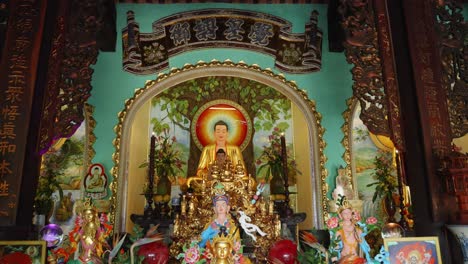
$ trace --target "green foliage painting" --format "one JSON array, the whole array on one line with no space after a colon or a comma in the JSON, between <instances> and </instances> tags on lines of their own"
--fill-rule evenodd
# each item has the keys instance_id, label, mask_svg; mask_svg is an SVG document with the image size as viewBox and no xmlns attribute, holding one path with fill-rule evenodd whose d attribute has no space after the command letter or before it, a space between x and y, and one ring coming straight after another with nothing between
<instances>
[{"instance_id":1,"label":"green foliage painting","mask_svg":"<svg viewBox=\"0 0 468 264\"><path fill-rule=\"evenodd\" d=\"M358 104L354 111L352 121L352 134L351 138L352 146L352 154L355 171L353 175L356 179L359 199L363 201L363 209L362 216L365 217L373 216L382 217L383 215L381 203L380 199L374 200L373 198L376 190L375 185L371 185L377 180L372 176L375 174L376 170L374 162L376 156L381 155L389 156L390 160L392 157L392 152L385 148L381 144L377 145L376 136L372 137L366 126L364 125L359 117L361 110L360 106ZM387 169L393 173L391 174L397 175L394 166Z\"/></svg>"},{"instance_id":2,"label":"green foliage painting","mask_svg":"<svg viewBox=\"0 0 468 264\"><path fill-rule=\"evenodd\" d=\"M152 118L153 130L160 130L168 128L169 124L190 134L190 125L197 111L204 105L214 100L220 100L220 99L233 101L243 107L253 122L253 134L259 131L264 131L271 132L275 126L284 129L290 128L291 110L290 112L291 102L285 96L273 88L259 82L238 77L220 76L213 76L193 79L177 85L167 90L152 99L152 107L158 107L159 111L159 118ZM187 175L194 175L200 154L200 150L189 140L189 152L187 167ZM249 164L248 171L255 172L254 155L254 148L251 140L247 146L243 153L246 164Z\"/></svg>"},{"instance_id":3,"label":"green foliage painting","mask_svg":"<svg viewBox=\"0 0 468 264\"><path fill-rule=\"evenodd\" d=\"M41 169L35 199L35 210L36 214L42 214L46 215L46 221L52 223L59 223L64 231L70 230L74 224L72 220L73 212L73 205L74 201L80 198L82 178L85 173L85 121L70 138L62 138L56 141L47 152L42 157Z\"/></svg>"}]
</instances>

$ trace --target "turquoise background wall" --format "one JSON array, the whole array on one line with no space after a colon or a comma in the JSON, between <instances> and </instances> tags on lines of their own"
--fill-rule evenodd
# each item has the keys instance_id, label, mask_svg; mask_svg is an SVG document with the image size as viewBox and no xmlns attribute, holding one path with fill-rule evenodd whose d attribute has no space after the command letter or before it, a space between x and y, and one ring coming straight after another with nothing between
<instances>
[{"instance_id":1,"label":"turquoise background wall","mask_svg":"<svg viewBox=\"0 0 468 264\"><path fill-rule=\"evenodd\" d=\"M293 23L292 32L297 33L303 33L305 24L309 21L311 12L316 9L319 13L319 27L323 32L322 57L322 68L320 72L304 74L283 74L287 80L296 82L299 88L307 91L309 98L316 102L317 111L322 115L322 125L325 129L324 139L326 143L325 154L327 158L326 167L329 174L327 181L333 191L336 169L341 165L346 166L342 158L344 149L341 143L343 136L341 128L343 124L342 113L347 109L346 100L352 96L352 77L350 71L352 65L347 64L343 53L332 53L328 51L327 12L326 5L258 5L236 4L184 4L162 5L134 4L117 4L117 44L115 52L101 52L95 65L92 83L93 88L91 96L88 102L95 107L94 116L97 123L94 132L97 138L94 147L96 154L92 162L102 163L108 171L113 167L112 155L115 150L112 142L116 136L113 128L118 122L118 113L124 109L125 100L133 96L135 89L142 88L147 80L155 80L158 74L141 76L131 74L122 70L122 54L121 31L126 25L126 12L130 10L134 11L136 21L140 26L140 33L150 33L152 22L175 13L198 9L215 8L241 9L269 13L283 18ZM208 62L214 59L221 61L228 59L234 62L243 61L249 65L256 64L263 68L269 68L276 73L283 73L274 67L274 58L263 54L237 49L206 49L184 53L170 59L170 68L181 68L185 63L194 64L201 60Z\"/></svg>"}]
</instances>

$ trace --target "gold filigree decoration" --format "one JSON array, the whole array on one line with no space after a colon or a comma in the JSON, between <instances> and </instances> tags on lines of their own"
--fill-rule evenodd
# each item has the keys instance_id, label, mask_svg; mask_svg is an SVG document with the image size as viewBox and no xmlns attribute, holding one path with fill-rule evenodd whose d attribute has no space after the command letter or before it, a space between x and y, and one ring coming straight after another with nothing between
<instances>
[{"instance_id":1,"label":"gold filigree decoration","mask_svg":"<svg viewBox=\"0 0 468 264\"><path fill-rule=\"evenodd\" d=\"M442 85L444 86L447 96L447 104L449 115L452 134L452 138L456 138L464 136L468 131L468 68L468 47L467 43L468 31L468 25L464 19L462 12L463 6L456 1L450 0L445 0L442 4L436 3L435 12L436 16L439 47L442 67Z\"/></svg>"},{"instance_id":2,"label":"gold filigree decoration","mask_svg":"<svg viewBox=\"0 0 468 264\"><path fill-rule=\"evenodd\" d=\"M316 110L315 102L309 99L307 94L305 91L297 89L297 86L293 82L294 86L293 87L295 91L301 95L303 100L308 103L310 109L315 117L317 130L318 134L318 142L320 157L321 186L322 206L322 219L327 219L329 210L327 194L329 189L327 182L326 184L326 179L328 175L328 172L325 167L325 164L327 160L326 156L324 155L324 151L326 144L323 139L323 135L326 130L321 126L321 122L322 116Z\"/></svg>"},{"instance_id":3,"label":"gold filigree decoration","mask_svg":"<svg viewBox=\"0 0 468 264\"><path fill-rule=\"evenodd\" d=\"M341 1L339 10L342 16L342 23L346 37L344 44L346 58L349 63L355 65L351 71L353 76L353 95L359 102L362 110L359 117L372 133L380 135L390 136L390 130L387 118L387 103L383 82L381 60L379 56L378 40L376 26L373 9L367 1L363 0L361 1Z\"/></svg>"},{"instance_id":4,"label":"gold filigree decoration","mask_svg":"<svg viewBox=\"0 0 468 264\"><path fill-rule=\"evenodd\" d=\"M93 119L94 108L93 106L88 104L89 103L85 103L84 106L84 116L86 124L85 129L85 151L84 164L84 168L88 168L92 163L92 160L95 155L95 151L93 147L94 144L96 140L96 137L94 133L94 129L96 125L96 122L94 118Z\"/></svg>"},{"instance_id":5,"label":"gold filigree decoration","mask_svg":"<svg viewBox=\"0 0 468 264\"><path fill-rule=\"evenodd\" d=\"M357 188L355 184L356 182L352 173L352 124L353 112L356 101L354 98L351 98L346 101L348 109L343 112L342 116L344 120L344 123L341 129L344 135L343 139L341 142L345 150L342 157L346 164L345 171L346 175L350 175L353 185L352 187L355 194L357 193L355 188Z\"/></svg>"},{"instance_id":6,"label":"gold filigree decoration","mask_svg":"<svg viewBox=\"0 0 468 264\"><path fill-rule=\"evenodd\" d=\"M195 65L187 64L180 68L171 69L169 72L164 74L160 73L156 80L152 80L147 82L144 87L136 90L133 97L126 100L124 108L118 115L118 123L114 128L116 136L113 142L115 151L112 157L114 164L111 172L114 179L110 185L112 195L110 200L111 206L109 216L110 222L115 226L116 230L120 229L116 213L120 202L117 196L119 188L118 183L121 172L119 171L121 158L122 138L123 131L127 116L134 105L141 98L148 96L152 87L178 75L201 69L205 72L212 70L211 75L217 75L216 71L221 67L233 70L246 70L256 76L268 77L266 82L270 85L275 88L273 81L278 81L287 86L292 93L290 95L296 99L298 99L307 106L305 110L309 111L314 118L315 124L311 124L316 130L315 140L311 139L318 146L318 163L315 169L320 174L321 192L321 211L322 215L317 215L320 219L322 224L324 224L324 220L328 213L328 197L327 199L328 185L325 180L328 174L325 168L326 158L324 154L324 150L326 146L323 136L325 130L321 124L322 115L317 112L315 102L310 99L305 91L299 89L294 81L288 81L283 75L277 74L268 69L263 69L256 65L249 65L242 62L236 63L229 60L222 62L214 60L210 62L199 62ZM199 77L194 75L192 78ZM221 76L226 74L217 74Z\"/></svg>"}]
</instances>

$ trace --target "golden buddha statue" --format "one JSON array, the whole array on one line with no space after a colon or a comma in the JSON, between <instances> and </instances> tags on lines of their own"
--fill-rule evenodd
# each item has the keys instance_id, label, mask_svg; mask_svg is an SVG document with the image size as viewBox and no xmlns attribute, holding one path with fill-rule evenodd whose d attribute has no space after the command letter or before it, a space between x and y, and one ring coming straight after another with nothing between
<instances>
[{"instance_id":1,"label":"golden buddha statue","mask_svg":"<svg viewBox=\"0 0 468 264\"><path fill-rule=\"evenodd\" d=\"M243 178L247 176L245 170L245 168L239 160L237 164L235 167L235 176L238 178Z\"/></svg>"},{"instance_id":2,"label":"golden buddha statue","mask_svg":"<svg viewBox=\"0 0 468 264\"><path fill-rule=\"evenodd\" d=\"M218 264L230 264L234 263L234 257L232 253L234 246L232 239L224 234L219 234L218 236L214 237L213 242L213 255L214 255L212 260L211 263Z\"/></svg>"},{"instance_id":3,"label":"golden buddha statue","mask_svg":"<svg viewBox=\"0 0 468 264\"><path fill-rule=\"evenodd\" d=\"M221 120L215 123L214 128L215 143L205 146L202 151L199 161L196 176L189 177L187 181L187 186L197 190L197 191L204 190L209 186L203 185L214 181L229 182L233 182L240 178L245 181L236 187L244 187L246 183L251 188L255 188L255 180L247 174L246 169L241 150L238 146L231 145L227 143L228 133L228 124Z\"/></svg>"},{"instance_id":4,"label":"golden buddha statue","mask_svg":"<svg viewBox=\"0 0 468 264\"><path fill-rule=\"evenodd\" d=\"M199 162L197 172L197 176L201 176L201 173L205 172L209 169L209 165L214 163L217 154L219 150L223 150L227 159L227 157L236 164L241 163L245 171L245 166L244 161L241 150L238 146L231 145L227 143L228 134L229 128L226 122L221 120L216 122L214 126L214 131L215 143L205 146L202 151Z\"/></svg>"}]
</instances>

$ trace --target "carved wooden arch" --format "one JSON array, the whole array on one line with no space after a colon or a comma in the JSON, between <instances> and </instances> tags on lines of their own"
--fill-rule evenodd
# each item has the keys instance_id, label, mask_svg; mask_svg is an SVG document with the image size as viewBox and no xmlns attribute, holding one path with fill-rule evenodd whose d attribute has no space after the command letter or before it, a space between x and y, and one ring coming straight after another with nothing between
<instances>
[{"instance_id":1,"label":"carved wooden arch","mask_svg":"<svg viewBox=\"0 0 468 264\"><path fill-rule=\"evenodd\" d=\"M85 103L91 94L91 81L94 70L90 67L96 63L99 50L108 51L115 51L115 41L116 37L115 26L115 5L113 1L107 0L100 1L86 0L75 0L71 1L59 1L55 7L47 7L57 11L56 19L51 38L51 49L49 54L46 86L43 103L40 129L39 150L44 153L55 139L72 135L84 120L83 112L87 111Z\"/></svg>"},{"instance_id":2,"label":"carved wooden arch","mask_svg":"<svg viewBox=\"0 0 468 264\"><path fill-rule=\"evenodd\" d=\"M360 118L372 133L390 137L398 150L405 150L405 144L402 132L399 94L394 59L393 48L387 11L385 7L385 1L363 1L343 1L340 5L340 12L342 16L342 25L345 32L346 39L344 43L346 59L349 63L355 65L351 71L353 76L353 95L361 105L361 110Z\"/></svg>"},{"instance_id":3,"label":"carved wooden arch","mask_svg":"<svg viewBox=\"0 0 468 264\"><path fill-rule=\"evenodd\" d=\"M313 209L313 225L318 228L323 227L324 219L328 212L326 195L328 190L326 179L327 173L324 166L326 159L323 152L325 145L323 138L324 130L320 124L321 116L316 111L314 102L309 99L304 91L299 90L293 82L288 81L283 77L268 70L263 70L257 66L250 66L243 63L236 64L229 61L223 62L214 61L209 63L200 63L196 65L187 65L181 69L176 69L167 74L161 75L155 80L147 83L144 88L137 90L132 98L127 100L124 110L119 113L119 124L115 127L116 137L114 144L116 149L113 156L114 164L112 171L114 181L111 186L112 190L110 220L114 223L115 228L118 232L125 228L126 221L125 216L125 205L127 190L126 162L129 157L129 143L131 125L140 107L146 102L158 94L171 87L191 79L208 76L240 76L260 82L276 89L297 105L304 115L308 125L309 149L311 165L309 172L313 184L312 197L312 204L317 205Z\"/></svg>"}]
</instances>

